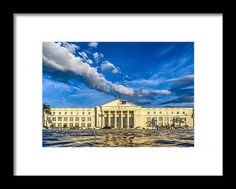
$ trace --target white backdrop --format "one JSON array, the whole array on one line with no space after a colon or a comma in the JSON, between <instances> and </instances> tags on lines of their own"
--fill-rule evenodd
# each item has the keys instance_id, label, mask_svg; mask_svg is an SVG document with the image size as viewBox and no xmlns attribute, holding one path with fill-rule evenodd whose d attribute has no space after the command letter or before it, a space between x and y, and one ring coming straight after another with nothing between
<instances>
[{"instance_id":1,"label":"white backdrop","mask_svg":"<svg viewBox=\"0 0 236 189\"><path fill-rule=\"evenodd\" d=\"M15 121L15 175L22 175L222 175L222 14L210 15L181 15L173 14L169 15L161 14L135 15L99 15L95 14L89 15L84 14L76 15L43 15L18 14L14 15L15 27L15 73L16 105L15 110L16 114ZM163 147L119 148L92 148L88 147L82 148L42 148L42 130L41 126L42 118L41 112L42 100L42 41L94 41L98 42L111 41L162 41L167 42L190 41L195 43L195 75L195 148L167 148Z\"/></svg>"}]
</instances>

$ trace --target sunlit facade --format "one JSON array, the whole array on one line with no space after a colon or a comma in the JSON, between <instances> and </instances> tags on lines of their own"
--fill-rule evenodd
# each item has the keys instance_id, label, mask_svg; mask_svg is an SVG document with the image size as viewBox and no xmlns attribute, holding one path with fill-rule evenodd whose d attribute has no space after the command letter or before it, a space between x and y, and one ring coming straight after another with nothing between
<instances>
[{"instance_id":1,"label":"sunlit facade","mask_svg":"<svg viewBox=\"0 0 236 189\"><path fill-rule=\"evenodd\" d=\"M189 107L183 108L184 107L178 108L179 107L171 108L144 108L140 106L118 99L99 106L97 106L94 108L51 108L51 114L48 118L48 124L50 127L59 128L89 129L100 129L104 128L121 129L126 129L130 128L139 129L147 129L152 128L156 126L161 127L169 126L178 127L193 127L194 123L193 118L193 108Z\"/></svg>"}]
</instances>

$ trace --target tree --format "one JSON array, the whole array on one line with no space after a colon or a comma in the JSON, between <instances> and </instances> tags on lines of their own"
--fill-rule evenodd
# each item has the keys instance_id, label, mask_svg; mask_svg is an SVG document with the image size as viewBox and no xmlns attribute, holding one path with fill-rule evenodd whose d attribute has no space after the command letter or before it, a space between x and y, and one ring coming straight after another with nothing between
<instances>
[{"instance_id":1,"label":"tree","mask_svg":"<svg viewBox=\"0 0 236 189\"><path fill-rule=\"evenodd\" d=\"M49 105L45 103L43 105L43 111L42 109L43 117L43 126L44 126L48 127L47 122L48 124L48 119L47 115L51 115L51 110L50 105Z\"/></svg>"},{"instance_id":2,"label":"tree","mask_svg":"<svg viewBox=\"0 0 236 189\"><path fill-rule=\"evenodd\" d=\"M64 123L63 128L64 129L68 128L67 127L67 124Z\"/></svg>"},{"instance_id":3,"label":"tree","mask_svg":"<svg viewBox=\"0 0 236 189\"><path fill-rule=\"evenodd\" d=\"M155 118L150 119L152 120L147 121L148 127L151 127L153 130L153 128L157 128L158 130L158 126L157 121Z\"/></svg>"},{"instance_id":4,"label":"tree","mask_svg":"<svg viewBox=\"0 0 236 189\"><path fill-rule=\"evenodd\" d=\"M173 118L173 123L177 123L178 127L180 127L182 123L185 123L186 125L186 118L176 117Z\"/></svg>"}]
</instances>

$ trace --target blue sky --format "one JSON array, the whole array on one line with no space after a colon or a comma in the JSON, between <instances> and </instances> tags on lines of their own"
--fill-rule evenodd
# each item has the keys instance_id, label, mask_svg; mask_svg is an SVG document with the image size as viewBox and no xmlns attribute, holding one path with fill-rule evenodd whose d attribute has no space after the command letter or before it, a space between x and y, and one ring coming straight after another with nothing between
<instances>
[{"instance_id":1,"label":"blue sky","mask_svg":"<svg viewBox=\"0 0 236 189\"><path fill-rule=\"evenodd\" d=\"M118 98L123 99L144 107L152 107L193 106L194 102L194 42L43 42L43 102L51 105L51 107L93 107L100 105Z\"/></svg>"}]
</instances>

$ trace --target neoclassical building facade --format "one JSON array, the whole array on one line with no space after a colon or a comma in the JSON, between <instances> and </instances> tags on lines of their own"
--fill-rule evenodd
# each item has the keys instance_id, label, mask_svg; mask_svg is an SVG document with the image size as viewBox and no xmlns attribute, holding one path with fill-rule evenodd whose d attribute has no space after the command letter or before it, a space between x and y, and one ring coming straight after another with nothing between
<instances>
[{"instance_id":1,"label":"neoclassical building facade","mask_svg":"<svg viewBox=\"0 0 236 189\"><path fill-rule=\"evenodd\" d=\"M194 123L193 118L193 108L189 107L183 108L144 108L126 101L118 99L113 101L112 101L94 108L51 108L51 115L47 118L49 118L49 125L58 128L69 128L86 129L90 128L95 129L100 129L106 127L117 129L135 128L146 129L150 128L150 123L154 122L157 126L182 126L193 127ZM173 120L179 119L179 117L183 121L179 123Z\"/></svg>"}]
</instances>

